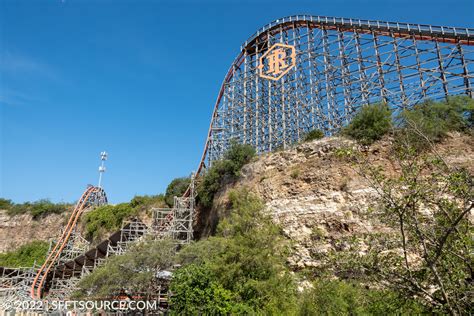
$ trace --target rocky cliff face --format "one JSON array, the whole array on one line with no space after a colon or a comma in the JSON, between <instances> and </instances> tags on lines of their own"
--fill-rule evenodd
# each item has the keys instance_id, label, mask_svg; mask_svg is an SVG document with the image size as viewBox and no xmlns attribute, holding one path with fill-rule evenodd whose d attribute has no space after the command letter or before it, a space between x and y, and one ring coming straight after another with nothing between
<instances>
[{"instance_id":1,"label":"rocky cliff face","mask_svg":"<svg viewBox=\"0 0 474 316\"><path fill-rule=\"evenodd\" d=\"M6 211L0 209L0 252L5 252L16 248L33 240L43 240L48 241L57 237L66 222L66 214L51 214L39 219L33 219L31 215L25 214L13 216L9 216Z\"/></svg>"},{"instance_id":2,"label":"rocky cliff face","mask_svg":"<svg viewBox=\"0 0 474 316\"><path fill-rule=\"evenodd\" d=\"M357 237L372 233L383 232L387 229L367 211L372 207L377 207L377 195L364 177L359 174L357 166L341 157L348 150L361 150L369 163L381 166L388 174L395 171L390 152L391 140L386 139L366 148L361 148L353 142L344 138L332 137L298 145L288 150L263 155L243 168L240 179L236 182L223 187L216 197L215 205L209 213L201 214L201 235L210 235L226 207L228 191L233 188L246 187L265 201L266 210L282 228L286 236L293 241L294 252L289 262L295 269L319 265L318 257L332 249L343 250L347 245L343 240L348 237ZM0 211L0 253L15 248L33 239L42 240L49 240L57 237L69 214L52 214L37 220L26 214L11 217L4 211ZM452 165L464 167L474 174L474 138L465 135L453 134L435 149Z\"/></svg>"},{"instance_id":3,"label":"rocky cliff face","mask_svg":"<svg viewBox=\"0 0 474 316\"><path fill-rule=\"evenodd\" d=\"M241 178L234 184L226 186L219 193L214 207L206 220L207 232L213 231L211 225L216 223L220 215L219 210L225 209L229 188L246 187L265 201L266 210L283 229L285 235L292 240L293 253L288 263L296 269L320 265L318 258L332 249L341 250L348 246L344 241L347 237L364 239L367 234L387 232L388 229L370 214L370 209L377 206L377 193L360 173L358 167L343 157L347 151L360 150L371 165L381 166L385 172L390 174L396 171L390 154L391 139L385 139L369 147L360 147L353 142L344 138L332 137L299 145L289 150L268 154L243 167ZM454 134L436 148L449 164L465 167L474 173L474 138L464 135Z\"/></svg>"}]
</instances>

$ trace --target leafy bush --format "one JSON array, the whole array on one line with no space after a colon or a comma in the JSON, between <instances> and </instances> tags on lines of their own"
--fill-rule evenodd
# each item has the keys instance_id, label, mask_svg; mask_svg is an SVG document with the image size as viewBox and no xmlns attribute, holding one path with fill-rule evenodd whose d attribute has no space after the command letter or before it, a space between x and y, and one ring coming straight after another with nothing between
<instances>
[{"instance_id":1,"label":"leafy bush","mask_svg":"<svg viewBox=\"0 0 474 316\"><path fill-rule=\"evenodd\" d=\"M133 208L130 203L122 203L114 206L112 205L107 205L99 207L85 214L83 219L85 235L87 239L92 240L103 237L104 233L116 230L120 228L124 220L138 213L136 208Z\"/></svg>"},{"instance_id":2,"label":"leafy bush","mask_svg":"<svg viewBox=\"0 0 474 316\"><path fill-rule=\"evenodd\" d=\"M61 203L53 203L45 199L34 202L27 202L19 204L12 203L10 200L1 199L4 201L1 202L7 211L7 213L11 216L29 213L33 216L33 219L37 219L41 217L45 216L49 214L59 214L65 212L71 208L71 204Z\"/></svg>"},{"instance_id":3,"label":"leafy bush","mask_svg":"<svg viewBox=\"0 0 474 316\"><path fill-rule=\"evenodd\" d=\"M351 275L357 266L361 265L362 271L376 282L386 285L404 297L409 298L416 296L418 301L433 310L435 314L468 315L472 309L472 300L470 296L472 289L472 269L473 229L471 217L474 197L474 192L472 172L464 169L447 165L437 153L423 152L403 148L392 151L391 162L394 172L387 174L380 167L362 163L359 174L365 174L372 189L380 194L377 214L383 224L392 231L390 243L381 236L370 240L370 247L365 256L359 256L360 248L354 247L351 268ZM411 263L409 258L417 258L415 263Z\"/></svg>"},{"instance_id":4,"label":"leafy bush","mask_svg":"<svg viewBox=\"0 0 474 316\"><path fill-rule=\"evenodd\" d=\"M172 290L173 294L172 301L172 314L181 315L179 314L194 315L221 315L242 314L246 311L252 310L243 304L236 302L236 295L230 291L225 289L220 283L216 281L216 277L211 268L207 265L199 265L191 264L179 270L173 275Z\"/></svg>"},{"instance_id":5,"label":"leafy bush","mask_svg":"<svg viewBox=\"0 0 474 316\"><path fill-rule=\"evenodd\" d=\"M443 139L449 131L454 131L465 132L473 127L474 100L466 96L458 96L454 97L449 97L446 101L436 102L429 100L416 105L411 109L404 110L400 116L402 129L398 135L405 137L403 138L414 147L420 149L424 148L431 142L437 142Z\"/></svg>"},{"instance_id":6,"label":"leafy bush","mask_svg":"<svg viewBox=\"0 0 474 316\"><path fill-rule=\"evenodd\" d=\"M36 260L36 264L42 264L46 257L47 252L49 248L49 243L42 241L33 241L29 243L24 245L13 251L8 252L0 254L0 266L5 267L32 267Z\"/></svg>"},{"instance_id":7,"label":"leafy bush","mask_svg":"<svg viewBox=\"0 0 474 316\"><path fill-rule=\"evenodd\" d=\"M190 184L191 179L189 178L184 177L182 178L176 178L173 180L171 182L168 186L166 190L165 197L165 201L168 206L172 207L174 202L174 198L175 196L179 197L183 195L186 191Z\"/></svg>"},{"instance_id":8,"label":"leafy bush","mask_svg":"<svg viewBox=\"0 0 474 316\"><path fill-rule=\"evenodd\" d=\"M222 314L270 314L281 313L294 310L296 293L294 281L285 265L285 260L287 253L287 248L279 227L274 224L269 217L262 212L263 204L260 200L246 190L239 190L230 192L229 197L231 206L230 215L220 223L217 229L217 236L203 240L185 247L179 254L180 261L184 266L176 272L176 277L171 284L171 289L174 294L170 301L174 313L179 314L214 313L210 311L222 310ZM202 295L205 299L199 300ZM197 300L191 303L193 299Z\"/></svg>"},{"instance_id":9,"label":"leafy bush","mask_svg":"<svg viewBox=\"0 0 474 316\"><path fill-rule=\"evenodd\" d=\"M130 202L130 206L135 209L139 212L146 210L147 208L154 207L166 207L165 198L163 194L158 194L160 195L153 195L135 196Z\"/></svg>"},{"instance_id":10,"label":"leafy bush","mask_svg":"<svg viewBox=\"0 0 474 316\"><path fill-rule=\"evenodd\" d=\"M170 269L173 265L175 261L175 243L167 239L160 240L146 240L136 244L129 249L125 254L109 258L104 265L96 269L90 274L82 278L78 286L79 290L75 294L76 297L85 297L89 296L96 297L110 297L119 293L123 290L129 291L134 294L143 294L147 297L156 295L157 283L156 272Z\"/></svg>"},{"instance_id":11,"label":"leafy bush","mask_svg":"<svg viewBox=\"0 0 474 316\"><path fill-rule=\"evenodd\" d=\"M11 200L2 198L0 198L0 210L7 210L9 209L14 205Z\"/></svg>"},{"instance_id":12,"label":"leafy bush","mask_svg":"<svg viewBox=\"0 0 474 316\"><path fill-rule=\"evenodd\" d=\"M364 145L369 145L378 140L390 130L392 126L391 112L387 105L383 103L377 103L370 105L366 105L362 107L352 120L349 125L342 130L342 134L350 137L358 141Z\"/></svg>"},{"instance_id":13,"label":"leafy bush","mask_svg":"<svg viewBox=\"0 0 474 316\"><path fill-rule=\"evenodd\" d=\"M202 179L197 188L199 204L205 207L211 207L215 193L217 192L225 180L231 181L232 180L239 176L241 168L250 161L255 155L255 149L249 145L243 144L238 144L233 142L229 150L224 154L224 158L221 160L215 161L202 178Z\"/></svg>"},{"instance_id":14,"label":"leafy bush","mask_svg":"<svg viewBox=\"0 0 474 316\"><path fill-rule=\"evenodd\" d=\"M82 224L84 228L85 236L88 240L96 240L104 237L104 234L120 229L126 219L128 219L138 215L151 207L166 207L164 196L161 194L158 195L146 196L136 196L128 203L123 203L115 205L107 205L99 207L86 213L82 219Z\"/></svg>"},{"instance_id":15,"label":"leafy bush","mask_svg":"<svg viewBox=\"0 0 474 316\"><path fill-rule=\"evenodd\" d=\"M235 176L239 176L240 169L246 164L254 157L256 153L254 148L250 145L246 144L239 144L235 142L232 142L230 147L228 151L224 153L224 160L230 161L231 163L233 173Z\"/></svg>"},{"instance_id":16,"label":"leafy bush","mask_svg":"<svg viewBox=\"0 0 474 316\"><path fill-rule=\"evenodd\" d=\"M313 140L320 139L324 137L324 132L320 130L316 129L314 130L312 130L305 135L304 138L304 142L312 141Z\"/></svg>"},{"instance_id":17,"label":"leafy bush","mask_svg":"<svg viewBox=\"0 0 474 316\"><path fill-rule=\"evenodd\" d=\"M424 312L423 307L414 301L399 297L393 292L382 290L370 290L361 286L359 284L333 280L332 281L320 279L313 283L314 288L306 290L300 298L298 315L409 315L419 315Z\"/></svg>"}]
</instances>

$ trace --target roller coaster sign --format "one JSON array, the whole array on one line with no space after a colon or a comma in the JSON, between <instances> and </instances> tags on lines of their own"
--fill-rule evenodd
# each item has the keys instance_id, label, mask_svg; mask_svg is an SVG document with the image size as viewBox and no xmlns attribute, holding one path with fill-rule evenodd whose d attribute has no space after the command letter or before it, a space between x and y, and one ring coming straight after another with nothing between
<instances>
[{"instance_id":1,"label":"roller coaster sign","mask_svg":"<svg viewBox=\"0 0 474 316\"><path fill-rule=\"evenodd\" d=\"M296 54L295 47L292 45L277 43L270 47L270 49L262 55L259 59L259 63L258 68L260 77L272 80L278 80L282 78L291 69L296 65Z\"/></svg>"}]
</instances>

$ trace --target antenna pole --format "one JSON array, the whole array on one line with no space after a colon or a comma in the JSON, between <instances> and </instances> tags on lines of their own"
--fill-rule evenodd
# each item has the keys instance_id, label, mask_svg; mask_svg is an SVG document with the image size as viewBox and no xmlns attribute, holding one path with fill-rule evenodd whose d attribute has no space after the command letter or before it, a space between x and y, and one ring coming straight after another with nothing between
<instances>
[{"instance_id":1,"label":"antenna pole","mask_svg":"<svg viewBox=\"0 0 474 316\"><path fill-rule=\"evenodd\" d=\"M99 178L98 187L101 188L102 176L106 169L104 164L105 164L106 159L107 161L108 153L104 151L100 153L101 163L101 164L99 167Z\"/></svg>"}]
</instances>

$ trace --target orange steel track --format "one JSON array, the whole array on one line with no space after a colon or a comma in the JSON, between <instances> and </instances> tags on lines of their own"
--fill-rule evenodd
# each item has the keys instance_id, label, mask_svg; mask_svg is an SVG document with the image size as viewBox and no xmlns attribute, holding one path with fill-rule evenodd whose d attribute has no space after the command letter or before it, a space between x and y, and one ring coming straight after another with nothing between
<instances>
[{"instance_id":1,"label":"orange steel track","mask_svg":"<svg viewBox=\"0 0 474 316\"><path fill-rule=\"evenodd\" d=\"M31 288L30 295L33 299L40 299L42 296L42 290L49 273L66 245L80 217L86 208L87 209L90 205L91 199L97 194L104 193L102 188L99 187L89 186L82 195L76 205L60 238L37 273Z\"/></svg>"}]
</instances>

